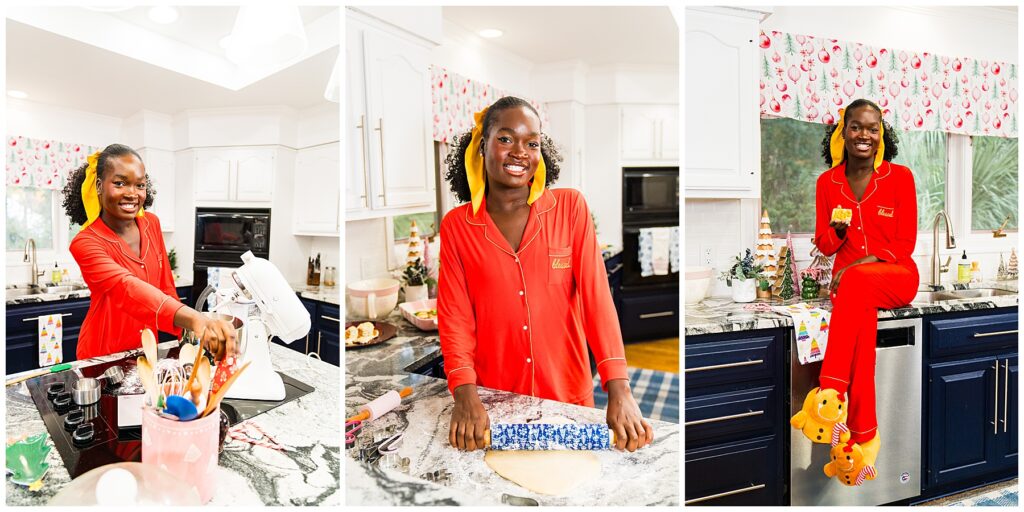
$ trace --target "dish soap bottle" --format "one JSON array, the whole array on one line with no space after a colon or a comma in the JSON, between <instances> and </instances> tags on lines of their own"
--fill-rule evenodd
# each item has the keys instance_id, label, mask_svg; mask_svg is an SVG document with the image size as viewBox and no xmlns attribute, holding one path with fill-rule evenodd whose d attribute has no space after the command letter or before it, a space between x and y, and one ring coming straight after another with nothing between
<instances>
[{"instance_id":1,"label":"dish soap bottle","mask_svg":"<svg viewBox=\"0 0 1024 512\"><path fill-rule=\"evenodd\" d=\"M60 284L63 276L61 270L58 266L57 262L55 261L54 267L51 273L51 281L55 284Z\"/></svg>"},{"instance_id":2,"label":"dish soap bottle","mask_svg":"<svg viewBox=\"0 0 1024 512\"><path fill-rule=\"evenodd\" d=\"M971 279L971 267L966 255L966 251L964 250L960 261L958 265L957 280L960 283L969 283Z\"/></svg>"}]
</instances>

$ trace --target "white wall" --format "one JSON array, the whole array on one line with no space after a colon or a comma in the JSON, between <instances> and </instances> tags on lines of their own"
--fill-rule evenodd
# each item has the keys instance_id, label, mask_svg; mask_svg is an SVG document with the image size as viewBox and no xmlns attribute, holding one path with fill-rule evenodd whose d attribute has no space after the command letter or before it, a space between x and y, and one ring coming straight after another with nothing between
<instances>
[{"instance_id":1,"label":"white wall","mask_svg":"<svg viewBox=\"0 0 1024 512\"><path fill-rule=\"evenodd\" d=\"M491 44L456 25L445 21L443 43L431 50L431 64L443 67L454 73L504 89L514 94L532 97L531 76L534 64L529 61Z\"/></svg>"},{"instance_id":2,"label":"white wall","mask_svg":"<svg viewBox=\"0 0 1024 512\"><path fill-rule=\"evenodd\" d=\"M386 220L382 218L345 222L345 249L346 253L344 282L348 283L364 279L379 277L388 277L387 261L389 248L389 243L386 237Z\"/></svg>"}]
</instances>

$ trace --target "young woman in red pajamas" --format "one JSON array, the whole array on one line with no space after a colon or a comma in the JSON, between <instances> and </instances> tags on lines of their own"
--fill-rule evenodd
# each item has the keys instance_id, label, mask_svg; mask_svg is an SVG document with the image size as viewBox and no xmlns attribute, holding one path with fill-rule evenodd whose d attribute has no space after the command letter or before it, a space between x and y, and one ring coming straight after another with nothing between
<instances>
[{"instance_id":1,"label":"young woman in red pajamas","mask_svg":"<svg viewBox=\"0 0 1024 512\"><path fill-rule=\"evenodd\" d=\"M827 162L835 166L818 177L816 191L816 226L814 243L823 254L835 257L829 295L833 305L827 349L819 378L820 387L809 392L815 395L814 406L819 407L831 397L847 402L850 439L846 447L847 453L857 444L864 453L864 464L872 468L881 444L875 410L875 353L878 309L896 308L910 303L919 287L918 270L912 257L917 235L917 202L913 175L909 168L889 162L896 154L898 140L883 121L879 106L861 98L851 103L840 116L840 122L826 139L824 152ZM831 221L833 208L853 210L849 222Z\"/></svg>"},{"instance_id":2,"label":"young woman in red pajamas","mask_svg":"<svg viewBox=\"0 0 1024 512\"><path fill-rule=\"evenodd\" d=\"M152 205L154 196L142 159L136 151L125 145L113 144L88 157L88 162L70 173L64 188L63 206L72 223L82 225L82 230L71 242L70 250L90 291L90 305L79 334L76 356L79 360L140 348L142 329L180 334L181 328L188 328L199 334L203 345L220 359L227 353L235 353L235 330L229 322L206 317L178 301L158 217L151 213L144 213L144 208Z\"/></svg>"},{"instance_id":3,"label":"young woman in red pajamas","mask_svg":"<svg viewBox=\"0 0 1024 512\"><path fill-rule=\"evenodd\" d=\"M557 178L560 156L549 138L541 133L540 116L527 101L506 96L476 115L476 128L461 138L446 160L446 178L458 200L468 203L453 209L442 219L438 301L439 336L449 387L455 401L451 419L449 441L455 447L468 450L483 449L490 419L477 393L477 385L591 407L594 403L587 345L594 352L603 387L608 391L607 425L616 433L617 448L633 451L653 441L653 428L644 420L629 387L622 339L590 213L580 192L568 189L550 190L545 187Z\"/></svg>"}]
</instances>

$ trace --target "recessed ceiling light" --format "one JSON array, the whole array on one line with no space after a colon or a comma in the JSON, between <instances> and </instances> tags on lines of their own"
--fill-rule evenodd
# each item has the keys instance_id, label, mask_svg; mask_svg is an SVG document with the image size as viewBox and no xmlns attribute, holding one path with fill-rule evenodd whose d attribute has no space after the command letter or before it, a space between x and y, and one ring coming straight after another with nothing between
<instances>
[{"instance_id":1,"label":"recessed ceiling light","mask_svg":"<svg viewBox=\"0 0 1024 512\"><path fill-rule=\"evenodd\" d=\"M151 21L161 24L168 24L173 23L178 20L179 14L176 8L169 6L153 6L148 11L148 16Z\"/></svg>"},{"instance_id":2,"label":"recessed ceiling light","mask_svg":"<svg viewBox=\"0 0 1024 512\"><path fill-rule=\"evenodd\" d=\"M7 93L9 97L20 99L24 99L28 97L28 93L18 90L9 90Z\"/></svg>"},{"instance_id":3,"label":"recessed ceiling light","mask_svg":"<svg viewBox=\"0 0 1024 512\"><path fill-rule=\"evenodd\" d=\"M481 37L488 38L495 38L499 37L503 35L502 31L498 29L484 29L478 32Z\"/></svg>"}]
</instances>

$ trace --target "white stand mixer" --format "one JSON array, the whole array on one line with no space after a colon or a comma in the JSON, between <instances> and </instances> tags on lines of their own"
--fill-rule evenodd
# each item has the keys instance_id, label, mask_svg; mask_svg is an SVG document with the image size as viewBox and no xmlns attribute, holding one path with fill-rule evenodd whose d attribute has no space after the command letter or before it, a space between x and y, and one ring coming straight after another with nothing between
<instances>
[{"instance_id":1,"label":"white stand mixer","mask_svg":"<svg viewBox=\"0 0 1024 512\"><path fill-rule=\"evenodd\" d=\"M251 364L227 391L225 398L261 400L283 400L286 395L284 384L279 374L273 369L270 358L270 337L276 336L285 342L290 343L306 335L311 327L310 315L278 269L266 259L255 257L250 250L241 256L243 263L241 267L231 270L231 275L237 287L224 287L215 291L219 299L210 312L231 315L242 320L244 325L238 330L238 365ZM196 305L201 308L208 290L204 290L204 295Z\"/></svg>"}]
</instances>

